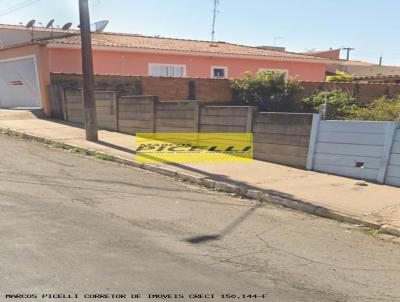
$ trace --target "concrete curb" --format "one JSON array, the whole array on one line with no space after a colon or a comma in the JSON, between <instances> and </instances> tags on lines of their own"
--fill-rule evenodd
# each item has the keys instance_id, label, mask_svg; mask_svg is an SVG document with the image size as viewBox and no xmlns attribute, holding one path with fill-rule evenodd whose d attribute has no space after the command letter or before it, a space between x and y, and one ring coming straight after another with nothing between
<instances>
[{"instance_id":1,"label":"concrete curb","mask_svg":"<svg viewBox=\"0 0 400 302\"><path fill-rule=\"evenodd\" d=\"M174 171L168 167L162 167L138 163L124 158L66 143L51 139L48 139L17 130L0 127L0 133L8 135L16 136L36 141L47 145L60 144L64 149L71 150L77 148L84 151L86 155L94 156L99 155L107 156L107 160L128 166L142 169L163 175L218 191L233 194L251 199L282 206L314 215L346 223L361 225L378 230L383 233L400 237L400 228L395 227L390 225L377 223L364 218L343 214L327 208L315 205L309 202L303 200L299 200L273 195L261 190L254 190L245 185L241 186L234 185L204 177L192 175L187 173Z\"/></svg>"}]
</instances>

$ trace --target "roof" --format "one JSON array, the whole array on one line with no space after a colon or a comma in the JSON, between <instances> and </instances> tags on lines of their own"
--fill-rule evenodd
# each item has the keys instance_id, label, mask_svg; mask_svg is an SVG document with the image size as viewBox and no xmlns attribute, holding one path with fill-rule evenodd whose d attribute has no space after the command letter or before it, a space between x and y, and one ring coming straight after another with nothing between
<instances>
[{"instance_id":1,"label":"roof","mask_svg":"<svg viewBox=\"0 0 400 302\"><path fill-rule=\"evenodd\" d=\"M357 76L353 77L353 80L371 80L369 81L376 80L384 81L389 80L400 80L400 73L397 75L384 75L366 76Z\"/></svg>"},{"instance_id":2,"label":"roof","mask_svg":"<svg viewBox=\"0 0 400 302\"><path fill-rule=\"evenodd\" d=\"M147 51L151 50L156 51L180 52L196 54L211 54L225 56L245 56L258 57L261 59L276 59L298 61L307 61L316 63L331 64L335 62L335 60L308 55L284 51L280 51L262 48L223 42L215 42L196 40L159 37L129 34L105 32L103 33L92 33L92 45L95 47L108 47ZM55 35L35 39L33 42L37 42L50 44L50 47L56 47L80 45L80 31L75 29L63 30L56 28L52 29L43 27L33 27L36 32L55 32ZM9 29L27 31L33 30L20 25L0 24L0 29ZM30 44L29 41L24 44Z\"/></svg>"},{"instance_id":3,"label":"roof","mask_svg":"<svg viewBox=\"0 0 400 302\"><path fill-rule=\"evenodd\" d=\"M245 56L259 57L263 59L269 58L278 59L284 59L325 63L326 65L333 62L327 59L301 54L289 52L275 51L261 48L222 42L215 42L195 40L155 37L131 34L109 33L92 33L92 45L95 47L112 47L129 49L178 52L182 52L196 54L205 54ZM80 35L76 35L61 39L52 39L49 46L72 45L80 45Z\"/></svg>"},{"instance_id":4,"label":"roof","mask_svg":"<svg viewBox=\"0 0 400 302\"><path fill-rule=\"evenodd\" d=\"M60 29L62 28L50 28L35 26L33 29L35 30L33 31L44 32L57 32L72 33L76 33L80 31L78 30L74 29L64 30ZM25 26L21 25L1 24L0 25L0 29L20 30L23 31L32 31L32 29L33 28L28 28Z\"/></svg>"},{"instance_id":5,"label":"roof","mask_svg":"<svg viewBox=\"0 0 400 302\"><path fill-rule=\"evenodd\" d=\"M304 52L303 54L319 57L332 59L339 60L340 58L340 49L328 49L330 50L316 51L312 51Z\"/></svg>"},{"instance_id":6,"label":"roof","mask_svg":"<svg viewBox=\"0 0 400 302\"><path fill-rule=\"evenodd\" d=\"M352 76L357 78L360 77L372 77L376 78L383 77L398 77L400 74L400 67L394 66L384 66L375 65L357 70L352 73Z\"/></svg>"},{"instance_id":7,"label":"roof","mask_svg":"<svg viewBox=\"0 0 400 302\"><path fill-rule=\"evenodd\" d=\"M372 66L377 65L372 63L362 61L350 60L340 60L340 65L351 66Z\"/></svg>"}]
</instances>

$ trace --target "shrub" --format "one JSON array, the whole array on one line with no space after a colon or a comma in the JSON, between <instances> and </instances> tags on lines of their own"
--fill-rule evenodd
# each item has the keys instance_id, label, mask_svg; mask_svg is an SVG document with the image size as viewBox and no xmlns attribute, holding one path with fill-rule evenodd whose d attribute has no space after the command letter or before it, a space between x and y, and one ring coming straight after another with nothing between
<instances>
[{"instance_id":1,"label":"shrub","mask_svg":"<svg viewBox=\"0 0 400 302\"><path fill-rule=\"evenodd\" d=\"M383 97L376 100L367 106L350 108L347 113L347 119L362 120L387 121L394 121L400 117L400 98L393 100L387 99Z\"/></svg>"},{"instance_id":2,"label":"shrub","mask_svg":"<svg viewBox=\"0 0 400 302\"><path fill-rule=\"evenodd\" d=\"M260 111L277 112L295 112L301 110L301 102L303 95L303 88L297 80L293 79L286 80L284 72L260 72L256 74L252 74L248 72L245 75L244 79L236 80L232 80L231 85L233 89L234 103L242 105L253 106L257 106Z\"/></svg>"},{"instance_id":3,"label":"shrub","mask_svg":"<svg viewBox=\"0 0 400 302\"><path fill-rule=\"evenodd\" d=\"M328 76L326 77L326 81L329 82L352 82L352 77L348 74L344 72L338 71L337 70L336 75Z\"/></svg>"},{"instance_id":4,"label":"shrub","mask_svg":"<svg viewBox=\"0 0 400 302\"><path fill-rule=\"evenodd\" d=\"M341 90L333 90L331 91L321 91L314 94L308 97L303 100L303 107L304 111L309 112L318 112L321 105L326 104L327 119L344 119L348 113L350 109L356 106L356 99L346 92Z\"/></svg>"}]
</instances>

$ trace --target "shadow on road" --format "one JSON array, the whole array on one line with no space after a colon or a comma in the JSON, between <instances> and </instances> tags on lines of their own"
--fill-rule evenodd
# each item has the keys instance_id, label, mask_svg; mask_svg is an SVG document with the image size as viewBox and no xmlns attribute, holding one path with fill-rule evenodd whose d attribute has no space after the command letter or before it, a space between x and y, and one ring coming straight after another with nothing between
<instances>
[{"instance_id":1,"label":"shadow on road","mask_svg":"<svg viewBox=\"0 0 400 302\"><path fill-rule=\"evenodd\" d=\"M261 207L261 203L257 203L256 205L249 209L243 214L234 220L228 225L218 234L207 234L194 236L189 238L185 239L186 242L193 244L199 244L211 241L221 240L224 236L228 235L234 231L241 223L254 213L254 211L260 207Z\"/></svg>"}]
</instances>

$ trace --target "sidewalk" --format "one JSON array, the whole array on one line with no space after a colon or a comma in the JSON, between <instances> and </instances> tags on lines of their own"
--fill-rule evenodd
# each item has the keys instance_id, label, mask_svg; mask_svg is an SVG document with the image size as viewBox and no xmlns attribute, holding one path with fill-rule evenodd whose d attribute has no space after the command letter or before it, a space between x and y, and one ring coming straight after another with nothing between
<instances>
[{"instance_id":1,"label":"sidewalk","mask_svg":"<svg viewBox=\"0 0 400 302\"><path fill-rule=\"evenodd\" d=\"M247 188L246 196L256 197L260 200L260 194L253 190L262 191L271 197L263 197L266 200L279 203L289 207L296 208L319 215L338 219L342 216L355 218L351 222L359 222L378 227L385 225L381 230L383 231L400 236L400 188L370 183L366 186L358 186L353 179L297 169L256 160L251 163L219 163L179 164L169 165L157 164L170 171L172 176L179 171L191 181L193 176L200 180L204 179L204 185L209 180L218 181L215 187L225 191L235 191L235 186L243 186ZM0 110L0 128L8 129L57 142L89 149L132 161L135 159L132 151L135 145L135 137L130 135L107 131L99 131L99 143L88 142L84 140L84 130L77 125L56 121L39 119L33 115L21 112L14 113L7 110ZM329 210L330 214L322 215L325 210ZM225 186L226 182L232 186ZM297 199L302 205L296 203ZM289 204L291 199L294 204ZM274 196L278 196L277 200Z\"/></svg>"}]
</instances>

